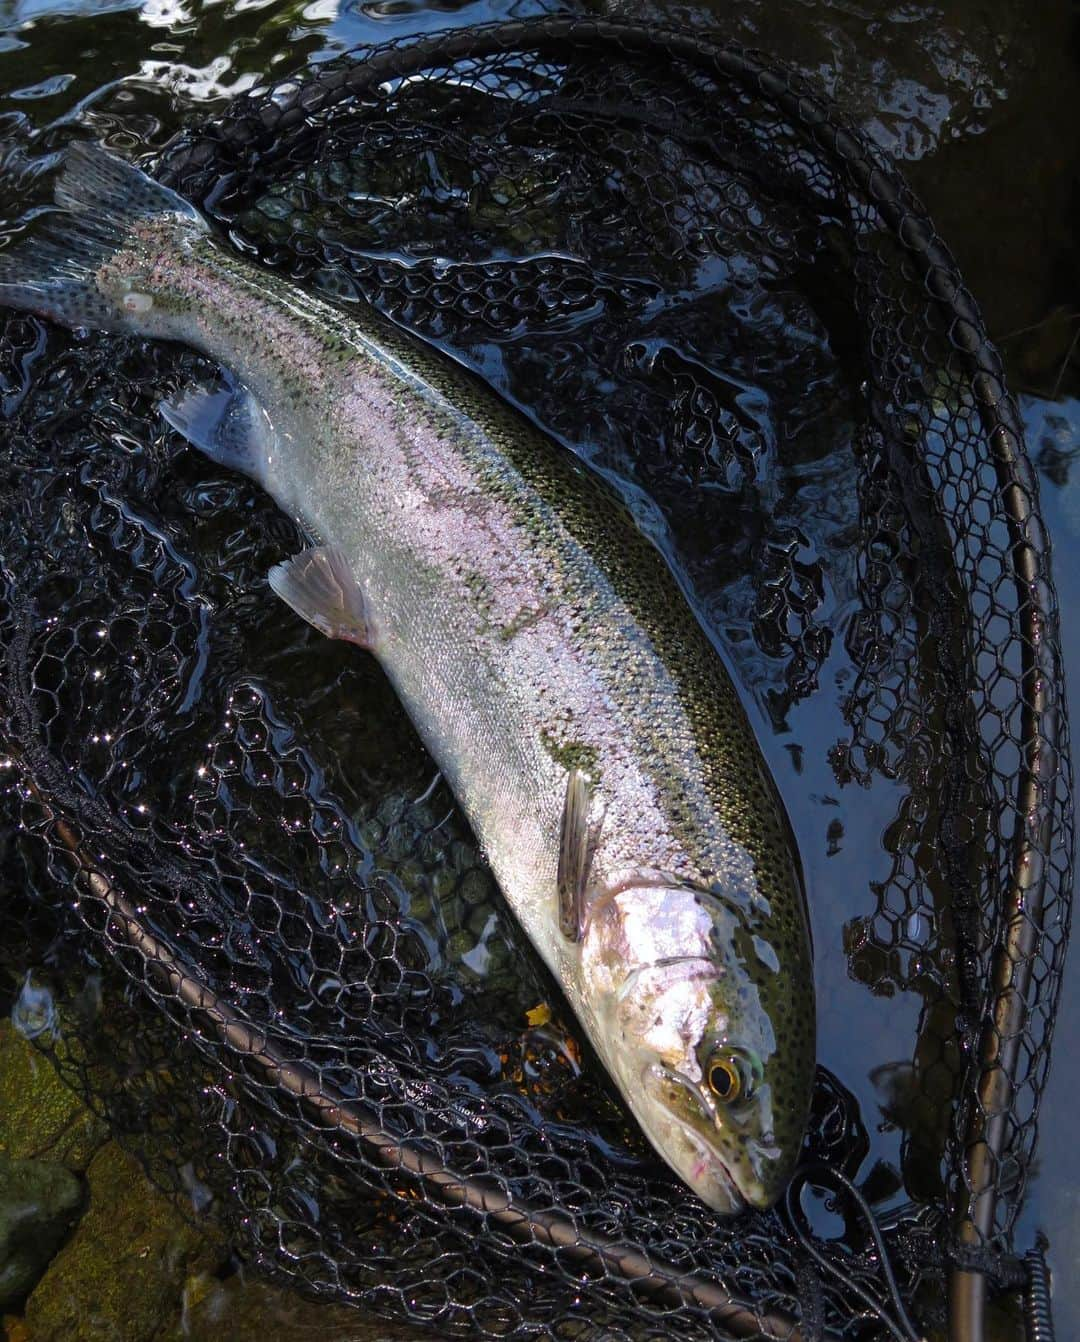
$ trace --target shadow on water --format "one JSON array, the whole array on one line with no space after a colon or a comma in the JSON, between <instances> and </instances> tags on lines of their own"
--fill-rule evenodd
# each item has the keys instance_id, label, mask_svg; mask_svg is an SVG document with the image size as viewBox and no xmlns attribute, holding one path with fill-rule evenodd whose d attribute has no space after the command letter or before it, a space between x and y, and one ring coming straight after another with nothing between
<instances>
[{"instance_id":1,"label":"shadow on water","mask_svg":"<svg viewBox=\"0 0 1080 1342\"><path fill-rule=\"evenodd\" d=\"M909 673L940 612L962 619L963 600L922 589L920 572L900 572L898 590L873 590L863 560L881 546L889 565L923 521L897 513L895 489L861 418L846 300L830 289L828 258L807 252L796 221L771 197L768 240L751 228L707 266L680 270L649 207L649 163L621 186L625 219L636 219L641 236L567 235L564 225L602 212L611 186L514 162L487 194L473 190L463 161L415 141L396 154L366 155L346 141L320 162L318 182L296 178L267 191L237 223L262 245L302 227L350 252L343 268L310 277L346 301L378 283L390 314L456 353L618 484L638 519L670 555L742 690L795 827L812 897L821 1058L854 1092L870 1134L867 1188L880 1211L940 1194L942 1154L957 1069L965 935L956 914L957 872L942 869L934 835L975 803L962 799L951 815L927 813L925 797L949 792L949 722L919 713L937 692ZM201 720L165 777L153 767L154 745L113 773L111 746L100 757L114 803L167 817L195 785L197 824L238 880L271 893L295 864L329 888L348 869L382 872L386 904L363 912L379 926L397 923L447 969L442 998L407 1001L391 1027L406 1034L421 1012L460 1012L464 1040L480 999L513 1016L544 995L478 864L447 796L377 811L367 797L417 798L431 781L427 760L378 669L279 620L261 576L295 539L253 488L211 472L156 422L153 398L189 370L193 357L90 337L73 344L30 319L8 321L1 395L44 452L67 442L71 455L57 525L70 525L103 478L119 502L93 525L122 551L159 546L158 580L182 587L198 555L200 598L229 620L163 628L142 669L185 667L178 703ZM999 2L970 26L912 6L866 18L830 4L818 16L763 2L743 7L728 31L811 68L908 167L999 338L1024 406L1056 551L1067 668L1079 666L1071 556L1080 539L1079 447L1080 284L1067 210L1080 159L1077 131L1058 112L1078 85L1063 19ZM0 161L27 215L45 198L44 172L77 129L128 153L160 149L178 127L215 113L229 97L365 40L547 8L542 4L345 4L43 3L0 3ZM1063 1108L1080 1066L1065 1025L1043 1124L1041 1167L1024 1211L1022 1234L1042 1224L1062 1265L1076 1257L1080 1182ZM451 306L422 305L413 272L429 286L458 211L484 244L485 280L488 314L455 329ZM124 698L140 681L106 680L98 698L68 705L71 739L58 719L53 746L94 770L80 732L88 714L121 730L134 709ZM118 650L114 592L82 592L74 643L108 620ZM293 828L328 827L317 846L288 845L293 789L315 801ZM234 932L234 959L261 975L257 928ZM481 1031L474 1039L477 1086L502 1075ZM160 517L138 509L165 472L176 488ZM88 477L79 428L89 413L102 455ZM1080 1300L1060 1284L1060 1329L1080 1325ZM922 530L922 554L953 553L958 538ZM939 664L918 670L935 683L952 676L946 634ZM74 593L42 587L38 598L69 611ZM514 306L525 294L551 298L543 312ZM906 783L921 752L923 796ZM254 795L263 798L259 829L247 829ZM730 207L723 178L701 182ZM617 429L635 421L646 452ZM1080 1013L1076 992L1066 999L1067 1023ZM288 972L311 972L298 954ZM602 382L579 370L609 368Z\"/></svg>"}]
</instances>

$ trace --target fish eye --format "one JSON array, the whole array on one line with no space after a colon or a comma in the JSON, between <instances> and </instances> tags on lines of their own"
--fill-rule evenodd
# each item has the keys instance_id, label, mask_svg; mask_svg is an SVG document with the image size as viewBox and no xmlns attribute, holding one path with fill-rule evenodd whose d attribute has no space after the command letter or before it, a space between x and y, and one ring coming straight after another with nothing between
<instances>
[{"instance_id":1,"label":"fish eye","mask_svg":"<svg viewBox=\"0 0 1080 1342\"><path fill-rule=\"evenodd\" d=\"M749 1061L732 1049L715 1049L708 1057L704 1070L705 1079L713 1095L720 1101L727 1104L750 1097L754 1088L754 1070Z\"/></svg>"}]
</instances>

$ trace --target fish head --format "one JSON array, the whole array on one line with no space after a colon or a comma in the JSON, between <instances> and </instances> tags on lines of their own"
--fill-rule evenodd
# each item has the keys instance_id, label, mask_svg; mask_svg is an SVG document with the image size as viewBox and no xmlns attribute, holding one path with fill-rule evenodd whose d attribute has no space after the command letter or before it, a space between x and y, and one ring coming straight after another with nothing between
<instances>
[{"instance_id":1,"label":"fish head","mask_svg":"<svg viewBox=\"0 0 1080 1342\"><path fill-rule=\"evenodd\" d=\"M607 1061L645 1134L671 1167L714 1210L731 1216L749 1207L768 1208L780 1197L793 1171L807 1121L814 1066L812 986L793 985L788 993L809 1015L809 1045L804 1031L795 1042L781 1038L768 1005L768 988L781 988L779 960L747 935L738 912L705 891L676 885L631 887L612 897L588 935L596 939L592 951L607 967L609 1033L614 1042Z\"/></svg>"}]
</instances>

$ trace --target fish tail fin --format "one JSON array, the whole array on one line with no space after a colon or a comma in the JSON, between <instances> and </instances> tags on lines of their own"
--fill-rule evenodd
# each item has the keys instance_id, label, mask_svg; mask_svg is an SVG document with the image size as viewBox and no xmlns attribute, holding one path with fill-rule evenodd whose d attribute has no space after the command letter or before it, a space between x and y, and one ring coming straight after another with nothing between
<instances>
[{"instance_id":1,"label":"fish tail fin","mask_svg":"<svg viewBox=\"0 0 1080 1342\"><path fill-rule=\"evenodd\" d=\"M139 318L152 304L152 297L140 292L134 268L126 279L119 275L109 287L101 284L101 268L131 244L138 224L159 217L178 230L205 232L209 226L188 202L138 169L93 144L79 144L68 149L53 193L59 209L46 215L35 234L0 252L0 305L31 311L67 326L117 330L142 330Z\"/></svg>"}]
</instances>

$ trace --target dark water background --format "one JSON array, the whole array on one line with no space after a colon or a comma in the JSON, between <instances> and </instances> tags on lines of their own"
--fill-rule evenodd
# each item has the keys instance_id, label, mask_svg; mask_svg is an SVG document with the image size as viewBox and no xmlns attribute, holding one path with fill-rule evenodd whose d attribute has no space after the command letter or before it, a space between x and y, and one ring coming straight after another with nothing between
<instances>
[{"instance_id":1,"label":"dark water background","mask_svg":"<svg viewBox=\"0 0 1080 1342\"><path fill-rule=\"evenodd\" d=\"M1080 252L1074 235L1080 192L1080 15L1064 6L962 0L944 11L931 5L816 5L756 0L715 18L720 30L802 64L900 159L954 253L1007 360L1012 389L1019 393L1043 484L1043 505L1053 539L1072 704L1080 703L1080 343ZM229 97L363 41L506 15L510 1L380 0L364 5L329 0L146 1L0 0L0 140L34 127L79 124L119 149L141 152L161 146L181 123L213 114ZM866 890L883 875L881 836L896 812L889 788L839 789L826 760L836 727L811 698L790 709L780 726L754 676L752 663L733 650L732 657L795 825L813 899L821 1058L856 1090L879 1159L896 1163L901 1130L891 1106L888 1065L907 1066L919 1003L914 998L874 996L848 976L843 949L843 925L866 907ZM1080 1080L1080 989L1075 972L1067 981L1051 1080L1044 1107L1037 1170L1018 1230L1021 1251L1041 1226L1051 1237L1060 1336L1080 1336L1080 1287L1069 1271L1080 1258L1080 1145L1075 1140L1071 1100ZM825 535L843 525L838 454L816 488L800 489L808 535ZM821 674L822 684L846 674L839 646ZM660 13L617 0L608 12ZM516 16L554 7L516 2Z\"/></svg>"}]
</instances>

